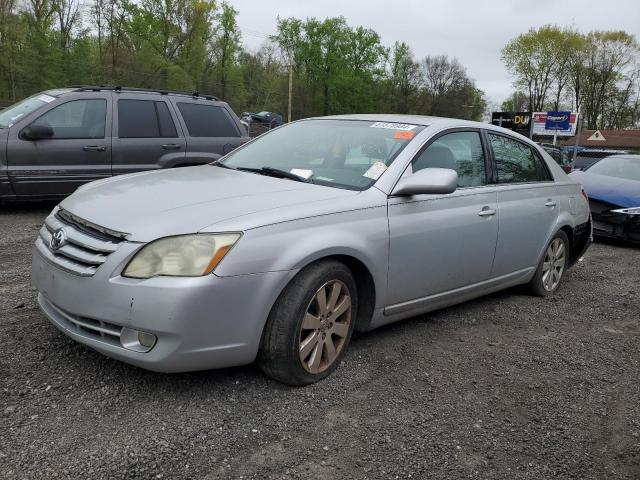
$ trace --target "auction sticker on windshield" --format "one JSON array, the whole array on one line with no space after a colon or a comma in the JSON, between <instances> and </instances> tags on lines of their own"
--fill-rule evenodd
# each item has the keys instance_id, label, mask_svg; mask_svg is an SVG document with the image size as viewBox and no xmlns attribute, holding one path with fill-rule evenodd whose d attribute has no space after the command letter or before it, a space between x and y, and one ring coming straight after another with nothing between
<instances>
[{"instance_id":1,"label":"auction sticker on windshield","mask_svg":"<svg viewBox=\"0 0 640 480\"><path fill-rule=\"evenodd\" d=\"M364 177L376 180L383 174L387 167L383 162L375 162L363 175Z\"/></svg>"},{"instance_id":2,"label":"auction sticker on windshield","mask_svg":"<svg viewBox=\"0 0 640 480\"><path fill-rule=\"evenodd\" d=\"M377 122L370 126L373 128L378 128L408 131L412 130L417 127L414 125L398 123L381 122Z\"/></svg>"}]
</instances>

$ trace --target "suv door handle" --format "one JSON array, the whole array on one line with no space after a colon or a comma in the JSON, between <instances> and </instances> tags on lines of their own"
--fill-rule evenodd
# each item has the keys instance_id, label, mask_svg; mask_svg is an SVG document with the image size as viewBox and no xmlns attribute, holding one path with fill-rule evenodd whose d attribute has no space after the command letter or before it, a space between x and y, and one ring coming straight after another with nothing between
<instances>
[{"instance_id":1,"label":"suv door handle","mask_svg":"<svg viewBox=\"0 0 640 480\"><path fill-rule=\"evenodd\" d=\"M477 214L482 217L488 216L492 216L496 214L496 210L491 208L487 206L486 206L482 208L482 210Z\"/></svg>"},{"instance_id":2,"label":"suv door handle","mask_svg":"<svg viewBox=\"0 0 640 480\"><path fill-rule=\"evenodd\" d=\"M546 207L554 208L553 207L557 206L557 202L549 198L545 204Z\"/></svg>"},{"instance_id":3,"label":"suv door handle","mask_svg":"<svg viewBox=\"0 0 640 480\"><path fill-rule=\"evenodd\" d=\"M181 148L182 147L178 144L174 144L163 144L162 147L163 149L168 150L177 150Z\"/></svg>"},{"instance_id":4,"label":"suv door handle","mask_svg":"<svg viewBox=\"0 0 640 480\"><path fill-rule=\"evenodd\" d=\"M89 145L91 146L87 146L83 147L83 151L90 152L102 152L106 151L106 147L104 146L103 146Z\"/></svg>"}]
</instances>

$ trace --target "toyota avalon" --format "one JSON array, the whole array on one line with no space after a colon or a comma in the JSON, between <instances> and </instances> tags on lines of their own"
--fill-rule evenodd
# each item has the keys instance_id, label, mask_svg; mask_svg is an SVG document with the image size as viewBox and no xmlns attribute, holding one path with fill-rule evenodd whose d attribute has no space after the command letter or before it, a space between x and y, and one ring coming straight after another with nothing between
<instances>
[{"instance_id":1,"label":"toyota avalon","mask_svg":"<svg viewBox=\"0 0 640 480\"><path fill-rule=\"evenodd\" d=\"M109 356L153 371L174 372L218 368L255 362L274 379L293 385L307 384L326 377L340 364L354 330L363 331L523 283L536 295L552 295L559 287L565 271L579 259L591 242L590 210L580 185L571 180L543 149L522 136L492 125L431 117L379 115L352 115L303 120L289 124L257 138L210 165L140 173L101 180L85 185L63 201L47 217L34 246L32 276L42 311L62 333Z\"/></svg>"}]
</instances>

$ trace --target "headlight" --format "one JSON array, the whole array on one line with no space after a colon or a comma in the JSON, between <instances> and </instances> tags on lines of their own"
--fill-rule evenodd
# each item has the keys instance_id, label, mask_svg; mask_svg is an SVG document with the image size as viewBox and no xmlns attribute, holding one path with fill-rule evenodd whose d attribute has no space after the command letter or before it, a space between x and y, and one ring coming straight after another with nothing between
<instances>
[{"instance_id":1,"label":"headlight","mask_svg":"<svg viewBox=\"0 0 640 480\"><path fill-rule=\"evenodd\" d=\"M156 276L185 276L192 277L205 275L211 273L242 235L238 233L227 233L225 234L196 234L168 237L154 241L143 247L132 259L124 270L123 276L134 278L150 278Z\"/></svg>"}]
</instances>

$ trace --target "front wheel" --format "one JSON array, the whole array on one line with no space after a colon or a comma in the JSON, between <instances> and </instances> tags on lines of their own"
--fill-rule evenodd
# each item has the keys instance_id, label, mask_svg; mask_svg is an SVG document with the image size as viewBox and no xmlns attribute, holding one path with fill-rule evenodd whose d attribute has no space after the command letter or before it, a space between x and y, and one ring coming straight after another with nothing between
<instances>
[{"instance_id":1,"label":"front wheel","mask_svg":"<svg viewBox=\"0 0 640 480\"><path fill-rule=\"evenodd\" d=\"M567 235L562 231L558 231L548 244L543 257L534 276L529 285L531 291L538 296L546 296L555 292L559 287L569 259L569 241Z\"/></svg>"},{"instance_id":2,"label":"front wheel","mask_svg":"<svg viewBox=\"0 0 640 480\"><path fill-rule=\"evenodd\" d=\"M264 372L275 379L291 385L304 385L323 379L336 369L345 351L354 328L357 308L357 294L356 285L350 270L342 263L335 261L324 261L312 265L302 270L283 291L272 310L266 324L258 360L259 365Z\"/></svg>"}]
</instances>

